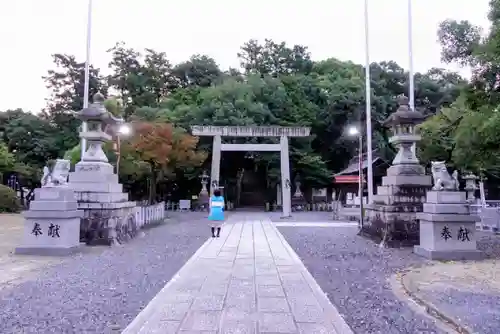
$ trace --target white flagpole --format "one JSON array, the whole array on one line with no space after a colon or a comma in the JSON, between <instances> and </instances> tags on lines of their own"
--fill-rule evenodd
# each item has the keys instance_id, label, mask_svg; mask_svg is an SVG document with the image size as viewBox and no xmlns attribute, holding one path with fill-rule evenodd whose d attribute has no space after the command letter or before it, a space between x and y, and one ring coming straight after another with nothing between
<instances>
[{"instance_id":1,"label":"white flagpole","mask_svg":"<svg viewBox=\"0 0 500 334\"><path fill-rule=\"evenodd\" d=\"M412 25L413 27L412 20L412 0L408 0L407 4L408 16L408 46L409 68L409 93L408 91L409 99L409 105L411 110L415 111L415 96L414 79L413 56L413 32ZM414 143L411 148L413 154L416 154L416 144Z\"/></svg>"},{"instance_id":2,"label":"white flagpole","mask_svg":"<svg viewBox=\"0 0 500 334\"><path fill-rule=\"evenodd\" d=\"M409 104L412 110L415 110L415 95L414 80L413 57L413 49L412 16L412 0L408 0L408 46L409 68Z\"/></svg>"},{"instance_id":3,"label":"white flagpole","mask_svg":"<svg viewBox=\"0 0 500 334\"><path fill-rule=\"evenodd\" d=\"M87 108L89 100L89 84L90 76L89 72L90 62L91 33L92 27L92 0L88 0L88 10L87 27L86 50L85 74L84 83L84 89L83 108ZM81 138L81 160L83 160L83 157L86 150L86 140L83 138ZM87 129L87 123L82 121L82 132L85 132Z\"/></svg>"},{"instance_id":4,"label":"white flagpole","mask_svg":"<svg viewBox=\"0 0 500 334\"><path fill-rule=\"evenodd\" d=\"M367 167L368 203L372 203L374 191L373 190L373 171L372 142L372 136L371 113L371 80L370 76L369 37L369 21L368 0L365 0L364 5L365 34L365 74L366 106L366 132L367 154Z\"/></svg>"}]
</instances>

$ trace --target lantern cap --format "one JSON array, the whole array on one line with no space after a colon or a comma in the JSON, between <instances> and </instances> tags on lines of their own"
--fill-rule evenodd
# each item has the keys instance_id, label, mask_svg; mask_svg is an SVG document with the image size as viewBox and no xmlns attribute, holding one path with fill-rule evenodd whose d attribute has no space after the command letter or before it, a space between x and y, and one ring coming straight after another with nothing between
<instances>
[{"instance_id":1,"label":"lantern cap","mask_svg":"<svg viewBox=\"0 0 500 334\"><path fill-rule=\"evenodd\" d=\"M424 121L426 117L420 111L416 111L412 110L409 104L409 99L405 95L401 95L397 97L398 109L385 120L384 123L385 126L408 125L415 125L420 123Z\"/></svg>"}]
</instances>

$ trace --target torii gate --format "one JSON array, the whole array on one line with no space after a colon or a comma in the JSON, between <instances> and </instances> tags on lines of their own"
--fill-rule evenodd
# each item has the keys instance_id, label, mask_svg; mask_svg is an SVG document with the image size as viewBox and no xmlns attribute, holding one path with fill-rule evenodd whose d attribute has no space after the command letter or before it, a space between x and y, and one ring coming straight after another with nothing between
<instances>
[{"instance_id":1,"label":"torii gate","mask_svg":"<svg viewBox=\"0 0 500 334\"><path fill-rule=\"evenodd\" d=\"M211 194L214 188L219 186L221 151L262 151L273 152L280 151L281 180L282 198L282 207L283 217L291 217L291 190L290 171L289 152L288 137L308 137L310 134L310 127L290 127L268 126L191 126L192 135L199 136L213 136L212 162L211 167ZM222 144L222 136L235 137L280 137L280 144Z\"/></svg>"}]
</instances>

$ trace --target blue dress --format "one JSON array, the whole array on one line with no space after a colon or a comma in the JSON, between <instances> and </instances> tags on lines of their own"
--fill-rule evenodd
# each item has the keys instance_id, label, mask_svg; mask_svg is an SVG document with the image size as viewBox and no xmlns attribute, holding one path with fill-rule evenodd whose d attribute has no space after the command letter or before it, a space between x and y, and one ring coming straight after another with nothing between
<instances>
[{"instance_id":1,"label":"blue dress","mask_svg":"<svg viewBox=\"0 0 500 334\"><path fill-rule=\"evenodd\" d=\"M210 200L210 213L208 217L209 220L213 222L212 225L219 225L216 223L222 223L224 220L224 205L225 201L223 196L212 196ZM213 226L216 227L218 226Z\"/></svg>"}]
</instances>

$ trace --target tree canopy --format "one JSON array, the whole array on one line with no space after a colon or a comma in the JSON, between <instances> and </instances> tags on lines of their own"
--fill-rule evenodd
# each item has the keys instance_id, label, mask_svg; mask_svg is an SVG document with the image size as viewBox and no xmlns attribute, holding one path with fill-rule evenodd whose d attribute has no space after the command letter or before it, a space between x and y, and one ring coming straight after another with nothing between
<instances>
[{"instance_id":1,"label":"tree canopy","mask_svg":"<svg viewBox=\"0 0 500 334\"><path fill-rule=\"evenodd\" d=\"M500 79L498 75L500 68L500 0L491 0L488 16L491 26L489 31L483 32L481 28L468 21L460 21L446 20L440 24L438 35L442 48L442 61L449 63L456 63L470 68L472 72L471 80L464 87L459 98L449 107L442 109L440 113L430 118L421 126L423 137L423 144L421 148L421 154L425 161L432 159L443 159L460 169L493 176L499 175L500 169L500 138L498 132L500 125L500 111L498 107L500 100Z\"/></svg>"},{"instance_id":2,"label":"tree canopy","mask_svg":"<svg viewBox=\"0 0 500 334\"><path fill-rule=\"evenodd\" d=\"M254 125L307 126L311 128L310 138L293 138L289 141L292 178L299 177L305 188L330 186L333 173L343 169L356 151L357 143L345 135L346 126L364 121L365 89L365 68L358 64L333 58L314 61L305 45L293 45L266 39L262 43L254 39L244 43L237 54L242 68L221 69L214 58L198 54L178 64L171 64L166 53L150 49L137 50L120 41L108 50L110 60L108 69L90 68L90 96L99 91L107 96L106 107L115 114L120 114L133 126L132 137L123 138L119 151L111 142L105 149L113 165L120 159L120 179L136 198L173 196L182 197L197 193L200 188L198 176L210 165L211 138L196 138L189 134L191 125ZM65 156L76 162L79 156L78 136L79 126L74 113L83 107L84 64L71 55L54 54L54 66L44 79L52 93L47 100L47 107L37 115L14 109L0 112L0 132L3 142L0 153L8 157L0 168L14 171L15 163L39 170L47 160ZM463 108L470 108L472 95L467 95L459 106L456 101L458 96L476 88L480 79L478 71L473 82L469 83L457 74L437 67L426 72L415 74L416 107L434 116L422 128L428 138L422 154L429 158L445 156L460 160L458 150L469 134L465 129L458 131L455 123L469 116L460 114ZM372 86L373 148L389 159L395 152L388 142L389 132L381 123L396 107L396 97L409 91L408 73L393 60L370 64ZM229 185L237 182L240 169L249 166L260 175L269 189L279 183L279 155L271 152L225 152L222 159L221 176ZM472 64L477 52L469 48L483 47L484 42L477 39L472 25L449 22L441 26L440 37L445 48L443 59L450 61L457 59ZM227 138L228 142L274 143L274 138ZM448 132L450 137L431 139L434 134ZM482 142L484 149L492 143ZM460 163L470 165L463 157ZM470 110L471 122L476 119Z\"/></svg>"}]
</instances>

